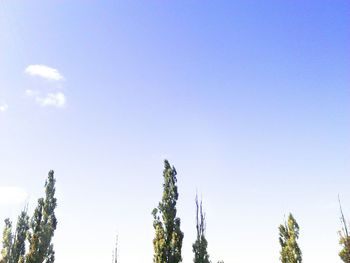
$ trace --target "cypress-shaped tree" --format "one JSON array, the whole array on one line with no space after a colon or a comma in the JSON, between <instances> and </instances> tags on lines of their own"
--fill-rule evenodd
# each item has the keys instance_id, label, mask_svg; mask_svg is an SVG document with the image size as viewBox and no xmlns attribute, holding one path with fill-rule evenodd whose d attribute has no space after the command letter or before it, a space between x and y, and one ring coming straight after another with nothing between
<instances>
[{"instance_id":1,"label":"cypress-shaped tree","mask_svg":"<svg viewBox=\"0 0 350 263\"><path fill-rule=\"evenodd\" d=\"M57 205L57 200L55 197L55 184L54 171L51 170L45 183L45 198L41 198L38 200L38 204L34 212L34 214L30 224L30 231L28 236L29 244L29 251L26 257L26 263L52 263L55 259L55 255L52 242L51 241L55 231L57 224L57 220L55 214L55 209Z\"/></svg>"},{"instance_id":2,"label":"cypress-shaped tree","mask_svg":"<svg viewBox=\"0 0 350 263\"><path fill-rule=\"evenodd\" d=\"M9 218L6 218L4 222L5 222L5 226L3 232L3 237L1 254L2 256L1 262L5 263L9 263L11 259L11 254L13 243L12 224L12 223Z\"/></svg>"},{"instance_id":3,"label":"cypress-shaped tree","mask_svg":"<svg viewBox=\"0 0 350 263\"><path fill-rule=\"evenodd\" d=\"M116 241L114 250L112 252L112 262L114 263L118 263L118 234L116 237Z\"/></svg>"},{"instance_id":4,"label":"cypress-shaped tree","mask_svg":"<svg viewBox=\"0 0 350 263\"><path fill-rule=\"evenodd\" d=\"M350 238L347 226L347 223L344 216L341 204L339 197L338 196L340 210L341 214L341 218L340 218L342 225L342 229L343 230L339 231L340 238L339 243L342 247L342 249L339 253L339 255L343 262L348 263L350 263Z\"/></svg>"},{"instance_id":5,"label":"cypress-shaped tree","mask_svg":"<svg viewBox=\"0 0 350 263\"><path fill-rule=\"evenodd\" d=\"M154 249L154 263L178 263L182 261L181 250L182 249L183 233L180 228L180 218L176 217L177 211L176 206L178 198L177 179L176 177L177 173L174 167L172 167L166 159L164 165L163 178L164 178L162 199L157 208L154 209L152 213L154 218L153 224L155 231L155 237L153 241Z\"/></svg>"},{"instance_id":6,"label":"cypress-shaped tree","mask_svg":"<svg viewBox=\"0 0 350 263\"><path fill-rule=\"evenodd\" d=\"M14 234L14 239L12 248L11 257L11 263L16 263L23 262L26 250L25 247L25 243L29 227L29 218L27 214L27 210L25 208L18 217L15 235Z\"/></svg>"},{"instance_id":7,"label":"cypress-shaped tree","mask_svg":"<svg viewBox=\"0 0 350 263\"><path fill-rule=\"evenodd\" d=\"M45 199L41 198L38 200L38 204L31 219L30 224L30 232L28 233L29 249L28 253L26 256L26 262L31 263L41 262L40 259L40 239L42 235L42 223L41 225L43 214L43 206L44 200Z\"/></svg>"},{"instance_id":8,"label":"cypress-shaped tree","mask_svg":"<svg viewBox=\"0 0 350 263\"><path fill-rule=\"evenodd\" d=\"M197 237L195 242L193 245L194 259L194 263L210 263L208 251L207 253L207 247L208 243L205 237L205 229L206 227L205 216L203 212L202 205L202 201L198 204L198 197L196 194L195 204L196 202L196 225Z\"/></svg>"},{"instance_id":9,"label":"cypress-shaped tree","mask_svg":"<svg viewBox=\"0 0 350 263\"><path fill-rule=\"evenodd\" d=\"M296 221L292 214L290 212L288 219L288 220L284 225L280 225L279 228L279 240L281 247L280 255L280 259L282 263L301 263L302 261L302 254L297 242L297 240L299 237L299 226Z\"/></svg>"}]
</instances>

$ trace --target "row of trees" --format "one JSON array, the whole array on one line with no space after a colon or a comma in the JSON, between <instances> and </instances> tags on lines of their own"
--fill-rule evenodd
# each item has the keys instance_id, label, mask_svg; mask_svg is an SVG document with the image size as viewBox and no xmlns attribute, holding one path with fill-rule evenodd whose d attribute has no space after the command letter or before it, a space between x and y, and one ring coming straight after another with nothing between
<instances>
[{"instance_id":1,"label":"row of trees","mask_svg":"<svg viewBox=\"0 0 350 263\"><path fill-rule=\"evenodd\" d=\"M154 218L153 225L155 232L155 236L153 240L154 252L153 263L177 263L182 262L181 252L184 235L180 228L181 221L177 214L176 204L178 199L177 174L175 167L171 166L166 159L164 163L163 179L164 177L162 199L152 213ZM281 246L280 255L280 261L283 263L302 263L302 253L297 241L299 237L299 226L291 212L287 221L279 226L279 242ZM198 201L197 195L195 200L196 208L196 226L197 236L195 241L192 246L194 255L193 259L194 263L211 263L207 250L208 243L205 236L206 222L202 206L202 202ZM342 248L339 255L343 262L350 263L350 238L345 219L340 205L342 229L339 233L340 235L340 244ZM222 260L217 263L223 263Z\"/></svg>"},{"instance_id":2,"label":"row of trees","mask_svg":"<svg viewBox=\"0 0 350 263\"><path fill-rule=\"evenodd\" d=\"M302 253L297 242L299 235L299 226L292 214L289 214L287 222L283 225L279 225L279 240L281 247L280 255L280 259L282 263L298 263L302 262ZM343 262L350 263L350 237L348 232L347 225L342 209L341 204L340 206L342 229L343 230L339 231L340 238L339 242L342 247L341 252L340 250L339 255Z\"/></svg>"},{"instance_id":3,"label":"row of trees","mask_svg":"<svg viewBox=\"0 0 350 263\"><path fill-rule=\"evenodd\" d=\"M57 224L57 220L55 214L55 209L57 205L57 200L55 197L55 184L54 171L49 171L45 186L45 197L38 199L38 203L31 218L28 215L26 207L18 217L16 228L14 230L10 218L5 219L5 226L3 232L3 237L0 263L53 263L55 260L55 253L52 241Z\"/></svg>"},{"instance_id":4,"label":"row of trees","mask_svg":"<svg viewBox=\"0 0 350 263\"><path fill-rule=\"evenodd\" d=\"M165 159L164 163L163 180L163 193L162 198L157 207L153 210L152 214L154 219L153 224L155 232L155 236L153 240L154 252L153 263L177 263L182 262L182 258L181 253L184 234L180 229L181 221L177 214L176 206L179 194L178 195L177 179L176 177L177 173L175 167L171 166L169 162ZM203 211L202 202L199 202L196 194L195 205L196 203L196 226L197 236L195 241L192 246L194 255L194 263L210 263L209 255L207 251L207 247L208 243L205 236L205 230L206 226L205 215ZM223 261L219 261L218 263L223 263Z\"/></svg>"},{"instance_id":5,"label":"row of trees","mask_svg":"<svg viewBox=\"0 0 350 263\"><path fill-rule=\"evenodd\" d=\"M55 210L57 206L57 200L55 197L55 183L54 172L50 170L45 185L45 197L39 199L31 219L28 215L26 207L18 217L16 228L14 230L10 218L5 219L5 226L3 232L3 237L0 263L53 263L55 260L55 253L52 241L57 224L57 220L55 214ZM177 214L177 210L176 205L179 197L177 183L177 173L175 167L171 166L169 162L165 159L164 163L163 180L164 178L162 199L152 213L153 217L153 225L155 232L155 236L153 240L154 252L153 263L178 263L182 262L182 245L184 234L181 230L181 221ZM281 263L302 263L302 253L297 241L299 237L299 226L292 214L289 214L287 221L279 226L279 241L281 246L280 259ZM207 249L208 243L205 236L206 224L205 212L204 214L201 200L200 203L196 194L195 204L196 206L196 231L197 235L192 247L194 255L193 263L211 263ZM340 204L342 228L340 232L340 244L342 248L339 255L343 262L350 263L350 238L346 221ZM117 262L117 251L115 251L115 257L114 262ZM217 263L224 263L222 260Z\"/></svg>"}]
</instances>

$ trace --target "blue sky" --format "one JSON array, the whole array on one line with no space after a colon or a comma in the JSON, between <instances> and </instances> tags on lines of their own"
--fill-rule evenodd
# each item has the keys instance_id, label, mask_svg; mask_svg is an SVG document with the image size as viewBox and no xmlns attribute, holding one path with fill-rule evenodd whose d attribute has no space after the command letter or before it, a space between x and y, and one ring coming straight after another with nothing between
<instances>
[{"instance_id":1,"label":"blue sky","mask_svg":"<svg viewBox=\"0 0 350 263\"><path fill-rule=\"evenodd\" d=\"M183 262L192 262L191 245L195 238L195 208L194 201L196 190L202 195L207 217L208 250L214 263L221 258L227 262L277 262L279 257L278 226L291 210L301 226L300 245L306 262L338 262L338 231L340 227L337 194L341 195L345 212L350 219L349 171L350 143L350 3L346 1L90 1L0 0L0 190L0 219L16 217L27 201L32 210L38 197L42 195L44 181L49 170L54 169L57 177L58 211L59 223L55 238L57 262L110 262L115 234L119 234L120 261L132 263L147 261L152 262L152 245L153 233L151 212L161 198L163 159L167 158L177 167L179 192L178 212L184 233Z\"/></svg>"}]
</instances>

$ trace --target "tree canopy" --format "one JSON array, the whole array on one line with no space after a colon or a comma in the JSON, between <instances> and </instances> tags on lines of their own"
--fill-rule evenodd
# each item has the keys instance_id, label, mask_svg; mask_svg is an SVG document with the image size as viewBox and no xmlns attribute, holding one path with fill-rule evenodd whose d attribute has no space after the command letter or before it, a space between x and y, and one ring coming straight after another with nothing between
<instances>
[{"instance_id":1,"label":"tree canopy","mask_svg":"<svg viewBox=\"0 0 350 263\"><path fill-rule=\"evenodd\" d=\"M176 206L178 198L177 178L176 177L177 173L175 167L171 167L170 163L166 159L164 162L163 181L163 193L161 201L159 203L158 207L153 210L152 214L154 218L153 225L155 232L155 238L153 239L154 251L154 263L177 263L182 261L181 248L182 250L182 243L184 235L180 228L181 221L177 216L177 211Z\"/></svg>"}]
</instances>

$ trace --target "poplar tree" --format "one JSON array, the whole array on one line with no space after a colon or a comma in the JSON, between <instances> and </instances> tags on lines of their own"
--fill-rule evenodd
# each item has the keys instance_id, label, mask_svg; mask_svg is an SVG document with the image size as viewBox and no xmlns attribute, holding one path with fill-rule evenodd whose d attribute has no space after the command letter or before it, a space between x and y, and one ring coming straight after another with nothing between
<instances>
[{"instance_id":1,"label":"poplar tree","mask_svg":"<svg viewBox=\"0 0 350 263\"><path fill-rule=\"evenodd\" d=\"M55 197L55 184L54 171L51 170L45 183L45 198L40 198L37 205L30 223L30 231L28 236L29 244L29 251L26 257L25 263L50 263L54 262L55 258L55 254L53 246L51 242L57 225L57 220L55 214L55 209L57 205L57 200Z\"/></svg>"},{"instance_id":2,"label":"poplar tree","mask_svg":"<svg viewBox=\"0 0 350 263\"><path fill-rule=\"evenodd\" d=\"M341 218L340 218L342 225L342 229L343 230L339 231L340 238L339 243L342 247L342 249L339 253L339 255L343 262L348 263L350 263L350 238L347 226L347 223L344 216L342 209L341 203L339 198L338 196L340 210L341 214Z\"/></svg>"},{"instance_id":3,"label":"poplar tree","mask_svg":"<svg viewBox=\"0 0 350 263\"><path fill-rule=\"evenodd\" d=\"M292 214L290 212L288 219L288 220L284 225L280 225L279 228L279 240L281 247L280 255L280 259L282 263L301 263L302 261L302 254L297 242L297 240L299 237L299 226L296 221Z\"/></svg>"},{"instance_id":4,"label":"poplar tree","mask_svg":"<svg viewBox=\"0 0 350 263\"><path fill-rule=\"evenodd\" d=\"M112 252L112 263L118 263L118 234L116 237L116 241L114 250Z\"/></svg>"},{"instance_id":5,"label":"poplar tree","mask_svg":"<svg viewBox=\"0 0 350 263\"><path fill-rule=\"evenodd\" d=\"M205 237L205 229L206 227L205 216L203 212L202 205L202 201L198 204L198 197L196 194L195 204L196 202L196 222L197 238L194 244L193 245L194 259L194 263L210 263L208 251L207 253L207 247L208 243Z\"/></svg>"},{"instance_id":6,"label":"poplar tree","mask_svg":"<svg viewBox=\"0 0 350 263\"><path fill-rule=\"evenodd\" d=\"M175 168L171 166L167 160L165 159L164 164L163 179L164 178L162 199L157 208L153 210L152 214L154 218L153 226L155 230L155 238L153 239L154 251L154 263L178 263L182 261L181 251L184 234L180 229L180 218L176 217L177 211L176 206L178 198L177 179L176 177L177 173Z\"/></svg>"},{"instance_id":7,"label":"poplar tree","mask_svg":"<svg viewBox=\"0 0 350 263\"><path fill-rule=\"evenodd\" d=\"M24 258L26 250L25 247L25 243L27 235L29 228L29 218L27 214L27 210L25 208L18 217L15 235L14 234L14 238L11 255L11 263L15 263L24 262Z\"/></svg>"},{"instance_id":8,"label":"poplar tree","mask_svg":"<svg viewBox=\"0 0 350 263\"><path fill-rule=\"evenodd\" d=\"M5 227L3 233L3 247L1 252L2 256L0 263L19 263L24 262L25 248L25 243L27 235L28 227L28 216L25 208L21 213L18 218L16 227L15 234L12 233L12 222L8 219L5 220Z\"/></svg>"},{"instance_id":9,"label":"poplar tree","mask_svg":"<svg viewBox=\"0 0 350 263\"><path fill-rule=\"evenodd\" d=\"M2 256L1 262L6 263L10 262L11 257L11 253L13 242L12 227L12 223L9 218L6 218L4 222L5 222L5 226L3 232L3 237L1 254Z\"/></svg>"}]
</instances>

